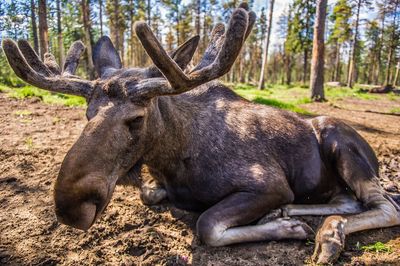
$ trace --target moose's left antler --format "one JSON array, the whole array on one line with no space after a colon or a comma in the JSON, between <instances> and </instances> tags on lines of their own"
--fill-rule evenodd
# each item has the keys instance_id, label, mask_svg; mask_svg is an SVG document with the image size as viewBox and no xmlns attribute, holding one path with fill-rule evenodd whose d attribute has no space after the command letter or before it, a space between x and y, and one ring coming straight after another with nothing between
<instances>
[{"instance_id":1,"label":"moose's left antler","mask_svg":"<svg viewBox=\"0 0 400 266\"><path fill-rule=\"evenodd\" d=\"M18 77L30 84L43 89L51 91L77 95L82 96L86 98L90 97L91 92L93 88L93 82L88 80L84 80L74 75L78 65L80 57L85 48L82 42L78 41L73 43L67 55L64 66L64 70L62 72L54 57L51 53L46 53L44 61L43 63L26 40L20 40L17 45L12 39L5 39L2 44L3 49L10 65Z\"/></svg>"},{"instance_id":2,"label":"moose's left antler","mask_svg":"<svg viewBox=\"0 0 400 266\"><path fill-rule=\"evenodd\" d=\"M227 73L231 68L240 52L240 51L254 24L256 16L254 12L250 11L246 3L242 3L233 13L230 19L228 28L226 32L223 24L218 24L214 27L210 43L199 63L187 76L167 53L163 48L147 24L143 22L139 22L135 24L136 33L146 51L156 66L162 73L168 81L167 83L164 79L150 79L142 81L134 93L149 97L149 98L160 95L172 95L182 93L200 85L220 77Z\"/></svg>"}]
</instances>

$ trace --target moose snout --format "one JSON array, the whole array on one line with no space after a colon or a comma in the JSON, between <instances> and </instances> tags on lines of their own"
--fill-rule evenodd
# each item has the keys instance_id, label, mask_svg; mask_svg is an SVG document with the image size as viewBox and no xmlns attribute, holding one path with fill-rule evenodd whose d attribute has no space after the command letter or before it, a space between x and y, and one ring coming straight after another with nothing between
<instances>
[{"instance_id":1,"label":"moose snout","mask_svg":"<svg viewBox=\"0 0 400 266\"><path fill-rule=\"evenodd\" d=\"M88 230L99 216L104 209L108 202L108 186L98 178L88 177L84 177L80 180L73 183L68 179L59 181L57 181L54 192L55 208L57 219L60 223L82 230Z\"/></svg>"},{"instance_id":2,"label":"moose snout","mask_svg":"<svg viewBox=\"0 0 400 266\"><path fill-rule=\"evenodd\" d=\"M83 202L76 206L71 205L67 206L63 204L56 204L56 214L58 222L78 229L86 231L91 227L95 220L97 213L97 206L93 202L87 201L88 202Z\"/></svg>"}]
</instances>

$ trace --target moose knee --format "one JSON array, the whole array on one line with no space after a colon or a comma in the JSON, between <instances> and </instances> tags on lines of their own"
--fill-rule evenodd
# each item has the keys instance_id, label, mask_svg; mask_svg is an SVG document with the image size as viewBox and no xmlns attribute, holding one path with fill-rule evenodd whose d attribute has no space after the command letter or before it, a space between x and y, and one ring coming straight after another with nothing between
<instances>
[{"instance_id":1,"label":"moose knee","mask_svg":"<svg viewBox=\"0 0 400 266\"><path fill-rule=\"evenodd\" d=\"M381 210L381 214L383 219L389 224L392 225L398 225L400 222L400 214L392 204L388 202L387 202L380 204L376 207Z\"/></svg>"},{"instance_id":2,"label":"moose knee","mask_svg":"<svg viewBox=\"0 0 400 266\"><path fill-rule=\"evenodd\" d=\"M219 246L223 246L223 243L220 241L226 229L227 228L217 222L215 222L211 221L202 215L201 215L197 222L197 234L200 238L201 242L209 246L217 247Z\"/></svg>"}]
</instances>

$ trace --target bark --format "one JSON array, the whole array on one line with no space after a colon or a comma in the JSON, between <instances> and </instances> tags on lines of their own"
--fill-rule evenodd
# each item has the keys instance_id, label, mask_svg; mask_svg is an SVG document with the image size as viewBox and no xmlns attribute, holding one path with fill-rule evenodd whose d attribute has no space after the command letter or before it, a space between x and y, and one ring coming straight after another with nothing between
<instances>
[{"instance_id":1,"label":"bark","mask_svg":"<svg viewBox=\"0 0 400 266\"><path fill-rule=\"evenodd\" d=\"M362 0L358 0L357 5L356 19L355 30L352 46L350 55L351 54L349 66L348 78L347 82L347 86L351 88L353 87L353 82L355 70L355 65L356 53L358 44L359 24L360 12Z\"/></svg>"},{"instance_id":2,"label":"bark","mask_svg":"<svg viewBox=\"0 0 400 266\"><path fill-rule=\"evenodd\" d=\"M245 81L245 77L244 66L245 62L244 64L243 51L239 59L239 81L240 83L244 83Z\"/></svg>"},{"instance_id":3,"label":"bark","mask_svg":"<svg viewBox=\"0 0 400 266\"><path fill-rule=\"evenodd\" d=\"M290 54L288 55L286 55L286 84L289 85L291 84L292 70L292 59Z\"/></svg>"},{"instance_id":4,"label":"bark","mask_svg":"<svg viewBox=\"0 0 400 266\"><path fill-rule=\"evenodd\" d=\"M316 17L314 29L313 49L311 69L310 87L311 89L311 99L315 101L325 101L324 90L324 40L325 26L327 7L327 0L318 0L317 2Z\"/></svg>"},{"instance_id":5,"label":"bark","mask_svg":"<svg viewBox=\"0 0 400 266\"><path fill-rule=\"evenodd\" d=\"M59 61L59 65L62 66L63 66L64 61L63 42L62 34L61 15L61 0L57 0L56 4L57 12L57 37L58 43Z\"/></svg>"},{"instance_id":6,"label":"bark","mask_svg":"<svg viewBox=\"0 0 400 266\"><path fill-rule=\"evenodd\" d=\"M46 0L39 0L39 13L38 11L39 17L39 40L40 56L43 61L44 58L44 54L48 52L48 34L47 15L47 11Z\"/></svg>"},{"instance_id":7,"label":"bark","mask_svg":"<svg viewBox=\"0 0 400 266\"><path fill-rule=\"evenodd\" d=\"M130 7L131 6L129 10L130 24L130 38L131 36L130 43L130 50L129 63L130 65L134 65L137 61L138 60L134 60L135 42L134 43L135 38L134 25L134 17L133 19L134 14L132 6L133 6L133 0L130 0L129 3Z\"/></svg>"},{"instance_id":8,"label":"bark","mask_svg":"<svg viewBox=\"0 0 400 266\"><path fill-rule=\"evenodd\" d=\"M81 0L82 15L82 19L84 30L84 37L86 46L87 58L87 71L91 80L94 78L94 67L92 57L91 33L90 10L89 5L89 0Z\"/></svg>"},{"instance_id":9,"label":"bark","mask_svg":"<svg viewBox=\"0 0 400 266\"><path fill-rule=\"evenodd\" d=\"M34 45L34 49L37 54L39 54L39 50L38 35L36 19L36 13L35 9L36 9L34 0L31 0L30 3L31 14L31 18L32 36Z\"/></svg>"},{"instance_id":10,"label":"bark","mask_svg":"<svg viewBox=\"0 0 400 266\"><path fill-rule=\"evenodd\" d=\"M147 13L147 23L150 27L151 25L151 0L147 0L147 11L146 9Z\"/></svg>"},{"instance_id":11,"label":"bark","mask_svg":"<svg viewBox=\"0 0 400 266\"><path fill-rule=\"evenodd\" d=\"M381 69L382 60L381 59L382 49L384 38L385 19L386 14L385 11L382 15L381 30L380 45L380 49L378 49L377 62L376 72L374 74L374 79L373 83L376 84L380 83L379 82L379 78Z\"/></svg>"},{"instance_id":12,"label":"bark","mask_svg":"<svg viewBox=\"0 0 400 266\"><path fill-rule=\"evenodd\" d=\"M99 12L100 28L100 35L103 36L103 1L101 0L99 0Z\"/></svg>"},{"instance_id":13,"label":"bark","mask_svg":"<svg viewBox=\"0 0 400 266\"><path fill-rule=\"evenodd\" d=\"M201 0L196 0L196 15L195 22L196 34L199 35L200 35L200 31L201 29L200 24L201 8Z\"/></svg>"},{"instance_id":14,"label":"bark","mask_svg":"<svg viewBox=\"0 0 400 266\"><path fill-rule=\"evenodd\" d=\"M335 74L334 81L340 82L341 71L340 70L340 53L341 47L340 43L337 43L336 48L336 52L335 69Z\"/></svg>"},{"instance_id":15,"label":"bark","mask_svg":"<svg viewBox=\"0 0 400 266\"><path fill-rule=\"evenodd\" d=\"M273 12L275 0L271 0L270 3L270 9L269 18L268 23L269 21L265 42L265 44L263 48L263 56L262 65L259 83L258 88L261 90L265 88L265 77L267 74L268 53L269 50L270 38L272 26Z\"/></svg>"},{"instance_id":16,"label":"bark","mask_svg":"<svg viewBox=\"0 0 400 266\"><path fill-rule=\"evenodd\" d=\"M306 84L307 80L308 66L308 54L309 52L307 47L304 51L303 60L303 70L302 83L305 84Z\"/></svg>"},{"instance_id":17,"label":"bark","mask_svg":"<svg viewBox=\"0 0 400 266\"><path fill-rule=\"evenodd\" d=\"M385 84L383 85L387 86L390 85L391 78L391 68L393 61L393 56L395 48L396 36L396 32L397 26L396 28L397 16L398 12L396 12L400 1L396 1L396 6L394 7L395 13L394 11L394 16L392 26L393 28L391 38L389 44L389 50L388 55L386 72L385 77Z\"/></svg>"},{"instance_id":18,"label":"bark","mask_svg":"<svg viewBox=\"0 0 400 266\"><path fill-rule=\"evenodd\" d=\"M399 61L397 65L396 72L393 82L393 86L397 86L399 78L400 66L400 59L399 57Z\"/></svg>"}]
</instances>

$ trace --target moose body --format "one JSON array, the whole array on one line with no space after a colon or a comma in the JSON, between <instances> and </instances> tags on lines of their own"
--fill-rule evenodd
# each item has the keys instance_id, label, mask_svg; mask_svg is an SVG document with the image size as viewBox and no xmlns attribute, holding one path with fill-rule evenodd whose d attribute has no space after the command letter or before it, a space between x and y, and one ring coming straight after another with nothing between
<instances>
[{"instance_id":1,"label":"moose body","mask_svg":"<svg viewBox=\"0 0 400 266\"><path fill-rule=\"evenodd\" d=\"M132 184L141 187L141 199L146 204L156 204L166 198L180 208L202 212L197 222L197 233L203 242L212 246L220 246L243 242L286 239L306 239L313 235L313 230L305 223L291 217L305 215L327 215L316 236L316 245L313 260L318 263L330 263L336 260L344 246L345 235L362 230L400 225L400 208L393 199L399 196L391 195L382 190L377 179L379 174L377 158L369 145L355 130L334 118L321 117L305 120L292 113L249 102L214 80L227 73L232 66L255 21L255 14L249 11L246 3L233 12L227 31L222 24L215 25L210 43L198 65L191 70L184 72L196 49L199 37L193 37L168 55L145 23L135 23L136 34L155 65L145 68L123 69L119 56L109 38L103 36L93 49L93 60L99 79L92 81L83 80L74 75L83 46L80 42L74 43L68 53L63 70L56 64L53 55L47 54L43 63L26 41L3 40L3 47L9 63L19 77L31 84L44 89L84 96L88 103L87 114L88 122L81 135L64 158L55 186L54 195L57 218L62 223L84 230L90 228L103 212L108 204L117 183ZM153 179L142 182L139 177L142 164L148 166Z\"/></svg>"},{"instance_id":2,"label":"moose body","mask_svg":"<svg viewBox=\"0 0 400 266\"><path fill-rule=\"evenodd\" d=\"M155 104L157 113L163 114L161 124L166 125L154 144L150 144L153 150L144 156L142 162L147 165L154 178L165 187L169 200L178 207L188 210L202 211L214 205L230 194L237 192L276 194L285 195L279 205L295 202L302 203L321 203L328 197L335 179L329 176L319 152L319 144L311 122L301 119L295 114L249 102L222 85L212 82L181 95L170 97L160 97ZM157 117L152 123L160 124ZM276 172L276 177L270 174Z\"/></svg>"}]
</instances>

